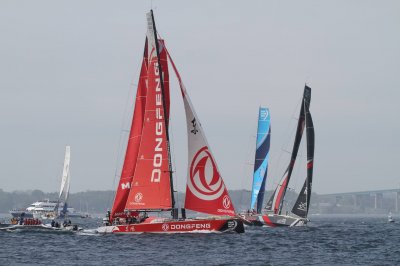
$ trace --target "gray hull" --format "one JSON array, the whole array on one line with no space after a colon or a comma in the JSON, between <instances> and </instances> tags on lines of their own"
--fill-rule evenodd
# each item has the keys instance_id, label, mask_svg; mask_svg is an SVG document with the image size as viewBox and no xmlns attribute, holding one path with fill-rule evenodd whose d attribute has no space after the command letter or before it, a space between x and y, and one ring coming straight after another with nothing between
<instances>
[{"instance_id":1,"label":"gray hull","mask_svg":"<svg viewBox=\"0 0 400 266\"><path fill-rule=\"evenodd\" d=\"M255 226L267 226L271 227L288 226L304 226L307 224L308 220L307 218L303 218L299 217L285 215L265 214L242 214L241 216L243 221L246 225Z\"/></svg>"}]
</instances>

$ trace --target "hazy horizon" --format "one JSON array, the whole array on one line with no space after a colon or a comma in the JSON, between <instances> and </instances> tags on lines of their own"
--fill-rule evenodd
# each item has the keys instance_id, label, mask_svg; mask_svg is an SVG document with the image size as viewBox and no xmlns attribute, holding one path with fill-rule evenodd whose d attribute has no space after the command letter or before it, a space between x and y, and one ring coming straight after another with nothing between
<instances>
[{"instance_id":1,"label":"hazy horizon","mask_svg":"<svg viewBox=\"0 0 400 266\"><path fill-rule=\"evenodd\" d=\"M318 194L400 188L397 166L400 128L399 121L400 107L398 103L400 79L400 2L396 1L210 1L152 1L157 27L179 69L228 189L233 190L250 189L251 184L258 106L270 107L271 117L271 157L267 190L271 190L282 174L288 162L285 150L291 150L299 102L306 82L312 89L311 112L313 116L316 140L313 191ZM146 15L150 7L150 1L18 1L0 1L0 28L2 35L0 46L0 111L1 147L0 188L7 191L40 189L45 192L58 191L60 184L65 145L71 145L71 192L115 189L124 152L132 111L146 31ZM171 126L177 189L184 192L186 180L186 134L185 115L176 80L170 68L171 84ZM305 160L298 159L293 187L300 185L305 177Z\"/></svg>"}]
</instances>

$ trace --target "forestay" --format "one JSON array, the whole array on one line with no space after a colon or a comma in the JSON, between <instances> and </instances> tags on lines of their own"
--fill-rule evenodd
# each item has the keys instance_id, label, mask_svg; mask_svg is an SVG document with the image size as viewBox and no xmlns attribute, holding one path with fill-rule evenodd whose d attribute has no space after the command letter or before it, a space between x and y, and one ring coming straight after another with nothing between
<instances>
[{"instance_id":1,"label":"forestay","mask_svg":"<svg viewBox=\"0 0 400 266\"><path fill-rule=\"evenodd\" d=\"M146 38L139 80L137 88L134 112L133 115L130 132L125 155L123 166L111 213L111 219L125 216L124 210L131 186L131 184L134 174L140 145L142 136L142 130L143 126L147 92L147 77L148 53L147 40Z\"/></svg>"},{"instance_id":2,"label":"forestay","mask_svg":"<svg viewBox=\"0 0 400 266\"><path fill-rule=\"evenodd\" d=\"M300 145L302 136L304 131L305 123L305 112L304 103L307 93L306 85L303 96L296 133L292 152L290 162L284 174L274 192L266 205L266 209L272 211L276 214L280 214L282 209L283 201L293 170Z\"/></svg>"}]
</instances>

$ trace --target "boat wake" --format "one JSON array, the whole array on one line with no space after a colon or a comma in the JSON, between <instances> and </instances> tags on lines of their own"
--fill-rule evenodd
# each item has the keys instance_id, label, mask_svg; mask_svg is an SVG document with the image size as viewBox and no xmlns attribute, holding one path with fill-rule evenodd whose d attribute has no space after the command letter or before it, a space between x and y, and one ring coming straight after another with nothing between
<instances>
[{"instance_id":1,"label":"boat wake","mask_svg":"<svg viewBox=\"0 0 400 266\"><path fill-rule=\"evenodd\" d=\"M86 229L76 232L77 235L84 236L98 236L100 235L97 231L96 229Z\"/></svg>"}]
</instances>

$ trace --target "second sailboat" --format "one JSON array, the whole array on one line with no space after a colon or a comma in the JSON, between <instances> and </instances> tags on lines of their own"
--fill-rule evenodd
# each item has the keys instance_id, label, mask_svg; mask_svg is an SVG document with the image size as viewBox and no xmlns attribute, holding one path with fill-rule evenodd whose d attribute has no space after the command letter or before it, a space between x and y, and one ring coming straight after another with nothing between
<instances>
[{"instance_id":1,"label":"second sailboat","mask_svg":"<svg viewBox=\"0 0 400 266\"><path fill-rule=\"evenodd\" d=\"M275 189L266 205L265 209L261 211L261 206L263 198L267 173L267 169L269 156L270 138L271 133L270 128L269 115L264 124L268 126L268 131L264 130L260 126L263 121L260 109L256 156L255 161L252 198L251 208L248 212L240 214L244 222L250 225L264 225L273 227L278 226L298 226L305 225L308 221L308 214L310 202L313 172L314 150L314 128L311 114L309 109L311 100L311 88L306 85L304 90L297 127L296 134L289 164L283 176ZM287 210L283 214L284 199L295 164L301 141L303 134L305 128L306 130L307 158L307 176L300 192L291 212ZM254 208L254 198L258 198L256 210ZM260 176L259 180L263 182L257 181L257 176Z\"/></svg>"}]
</instances>

